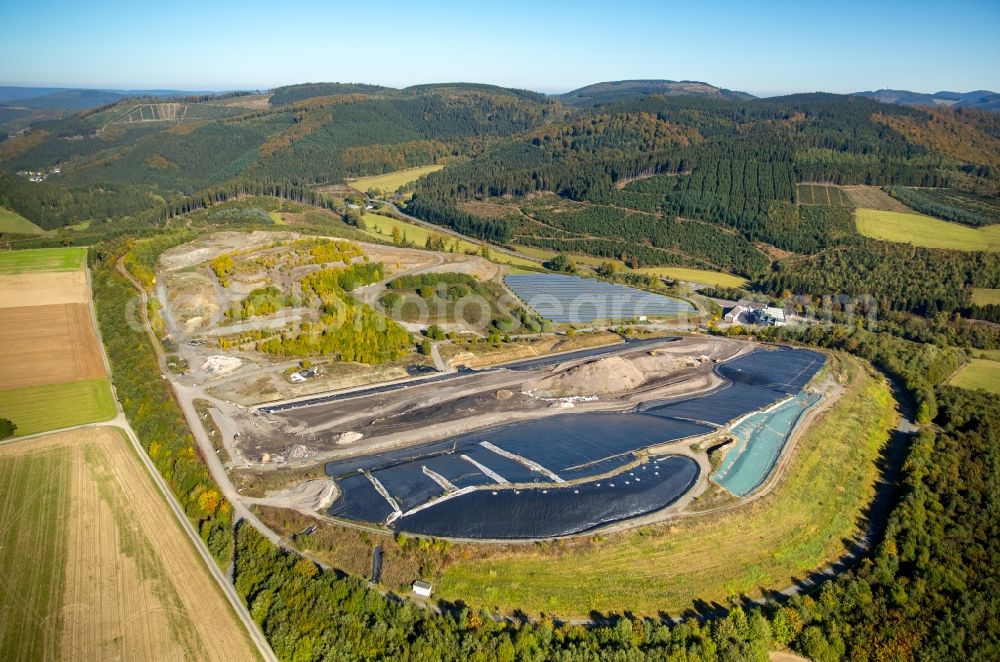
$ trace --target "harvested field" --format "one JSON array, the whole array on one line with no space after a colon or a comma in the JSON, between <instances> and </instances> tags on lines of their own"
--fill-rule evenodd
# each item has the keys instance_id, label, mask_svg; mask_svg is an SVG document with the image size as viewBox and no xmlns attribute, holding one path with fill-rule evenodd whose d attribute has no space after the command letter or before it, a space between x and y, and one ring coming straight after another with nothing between
<instances>
[{"instance_id":1,"label":"harvested field","mask_svg":"<svg viewBox=\"0 0 1000 662\"><path fill-rule=\"evenodd\" d=\"M0 390L61 383L105 377L105 369L88 304L77 304L26 306L3 308L0 325Z\"/></svg>"},{"instance_id":2,"label":"harvested field","mask_svg":"<svg viewBox=\"0 0 1000 662\"><path fill-rule=\"evenodd\" d=\"M0 411L17 425L17 434L24 435L65 427L108 420L115 416L115 407L89 305L89 291L86 274L82 267L84 249L68 251L56 250L6 252L0 257ZM50 272L31 271L46 268L56 269ZM75 268L75 271L59 271L64 268Z\"/></svg>"},{"instance_id":3,"label":"harvested field","mask_svg":"<svg viewBox=\"0 0 1000 662\"><path fill-rule=\"evenodd\" d=\"M82 269L86 259L86 248L53 248L49 249L31 249L0 252L0 274L22 273L28 271L72 271Z\"/></svg>"},{"instance_id":4,"label":"harvested field","mask_svg":"<svg viewBox=\"0 0 1000 662\"><path fill-rule=\"evenodd\" d=\"M22 436L66 427L110 420L116 416L116 410L108 379L101 378L64 383L0 390L0 412L17 425L17 435Z\"/></svg>"},{"instance_id":5,"label":"harvested field","mask_svg":"<svg viewBox=\"0 0 1000 662\"><path fill-rule=\"evenodd\" d=\"M256 655L245 632L168 507L137 460L121 432L110 427L66 432L29 442L0 445L0 521L4 522L0 559L0 658L13 660L98 659L158 660L165 659L254 659Z\"/></svg>"},{"instance_id":6,"label":"harvested field","mask_svg":"<svg viewBox=\"0 0 1000 662\"><path fill-rule=\"evenodd\" d=\"M842 191L846 192L855 207L885 211L908 212L913 211L878 187L868 186L845 186L840 187Z\"/></svg>"},{"instance_id":7,"label":"harvested field","mask_svg":"<svg viewBox=\"0 0 1000 662\"><path fill-rule=\"evenodd\" d=\"M81 269L76 271L64 271L6 274L0 274L0 308L80 303L85 304L89 303L89 294L86 275Z\"/></svg>"}]
</instances>

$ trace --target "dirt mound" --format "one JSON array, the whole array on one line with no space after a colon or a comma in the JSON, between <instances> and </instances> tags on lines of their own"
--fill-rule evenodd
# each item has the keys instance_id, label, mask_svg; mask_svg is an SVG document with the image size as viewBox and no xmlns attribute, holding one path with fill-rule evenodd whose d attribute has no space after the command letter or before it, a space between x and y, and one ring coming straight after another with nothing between
<instances>
[{"instance_id":1,"label":"dirt mound","mask_svg":"<svg viewBox=\"0 0 1000 662\"><path fill-rule=\"evenodd\" d=\"M301 511L325 511L339 495L339 491L333 481L326 479L311 480L280 490L268 492L266 498L253 500L255 501L277 507L290 508Z\"/></svg>"},{"instance_id":2,"label":"dirt mound","mask_svg":"<svg viewBox=\"0 0 1000 662\"><path fill-rule=\"evenodd\" d=\"M524 391L529 392L539 397L561 397L591 395L602 395L619 393L637 388L647 380L647 376L633 362L618 356L612 356L599 359L573 368L561 373L530 382L525 385Z\"/></svg>"},{"instance_id":3,"label":"dirt mound","mask_svg":"<svg viewBox=\"0 0 1000 662\"><path fill-rule=\"evenodd\" d=\"M201 369L211 374L222 375L233 371L237 369L243 364L239 358L220 355L212 355L206 360Z\"/></svg>"}]
</instances>

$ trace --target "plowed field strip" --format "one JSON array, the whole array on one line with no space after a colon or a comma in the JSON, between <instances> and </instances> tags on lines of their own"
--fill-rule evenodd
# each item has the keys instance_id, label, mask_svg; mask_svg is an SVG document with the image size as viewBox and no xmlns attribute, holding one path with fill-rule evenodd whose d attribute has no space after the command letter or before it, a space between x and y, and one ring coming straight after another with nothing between
<instances>
[{"instance_id":1,"label":"plowed field strip","mask_svg":"<svg viewBox=\"0 0 1000 662\"><path fill-rule=\"evenodd\" d=\"M2 309L0 316L0 389L18 388L68 382L106 376L88 305L82 304L60 305L30 306Z\"/></svg>"}]
</instances>

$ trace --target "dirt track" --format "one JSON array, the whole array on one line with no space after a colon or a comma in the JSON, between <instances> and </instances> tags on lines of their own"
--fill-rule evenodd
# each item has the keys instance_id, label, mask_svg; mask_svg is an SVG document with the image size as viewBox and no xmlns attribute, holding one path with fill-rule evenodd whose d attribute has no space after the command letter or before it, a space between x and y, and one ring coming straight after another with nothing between
<instances>
[{"instance_id":1,"label":"dirt track","mask_svg":"<svg viewBox=\"0 0 1000 662\"><path fill-rule=\"evenodd\" d=\"M3 308L0 323L0 389L16 388L104 377L105 371L88 304L62 304L57 305L40 305Z\"/></svg>"},{"instance_id":2,"label":"dirt track","mask_svg":"<svg viewBox=\"0 0 1000 662\"><path fill-rule=\"evenodd\" d=\"M69 431L0 447L0 458L30 453L64 453L70 455L69 483L62 516L66 518L65 580L60 617L50 620L63 626L51 634L60 641L59 659L127 659L132 660L199 659L222 660L256 658L243 629L165 503L140 465L120 432L110 427Z\"/></svg>"}]
</instances>

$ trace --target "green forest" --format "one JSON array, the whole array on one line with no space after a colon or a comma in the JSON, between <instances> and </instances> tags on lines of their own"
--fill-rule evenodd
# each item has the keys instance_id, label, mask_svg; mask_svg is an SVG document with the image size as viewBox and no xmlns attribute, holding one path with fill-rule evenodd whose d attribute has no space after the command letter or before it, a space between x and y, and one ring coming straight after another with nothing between
<instances>
[{"instance_id":1,"label":"green forest","mask_svg":"<svg viewBox=\"0 0 1000 662\"><path fill-rule=\"evenodd\" d=\"M735 94L716 97L611 94L598 105L487 85L455 84L390 88L366 84L314 83L273 89L256 107L212 95L187 99L189 121L129 122L129 99L58 120L44 120L0 141L0 204L48 231L45 235L0 237L11 247L88 245L96 313L119 400L140 441L222 568L232 563L236 589L281 660L440 659L475 660L766 660L768 652L788 648L813 660L987 660L1000 658L1000 523L1000 408L995 397L947 386L948 379L974 352L1000 349L1000 305L973 305L972 288L1000 289L1000 252L930 249L869 239L856 232L852 189L799 199L800 185L865 187L874 197L938 219L977 228L1000 223L1000 120L980 110L896 106L844 95L807 94L761 99ZM594 625L561 623L555 614L487 614L458 603L425 610L272 544L247 524L233 525L230 508L200 457L144 333L121 323L136 293L117 267L119 260L144 288L151 289L160 253L212 231L272 230L288 222L296 233L370 241L377 238L350 224L344 199L346 179L430 164L444 165L391 201L408 215L499 246L550 250L549 267L570 269L572 253L621 261L626 267L685 266L738 274L750 280L745 289L701 293L791 302L802 312L822 307L828 318L809 328L758 329L756 339L854 353L891 378L921 428L903 452L882 527L862 561L799 595L704 608L692 595L692 610L678 619L640 619L627 614L594 614ZM291 245L288 258L322 267L299 280L296 292L261 286L239 297L226 314L234 320L299 304L314 307L318 319L268 335L220 340L222 346L250 343L273 357L329 357L372 364L394 361L414 350L415 337L380 309L394 297L436 297L446 304L466 291L498 296L466 275L406 276L391 282L379 310L356 302L347 293L385 278L385 264L366 261L345 243L315 237ZM549 330L530 310L492 318L490 343L507 333ZM653 289L665 286L610 262L596 274ZM224 286L241 272L236 250L211 264ZM25 170L45 172L44 181L28 181Z\"/></svg>"}]
</instances>

